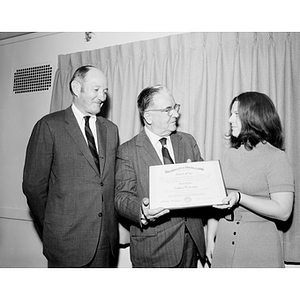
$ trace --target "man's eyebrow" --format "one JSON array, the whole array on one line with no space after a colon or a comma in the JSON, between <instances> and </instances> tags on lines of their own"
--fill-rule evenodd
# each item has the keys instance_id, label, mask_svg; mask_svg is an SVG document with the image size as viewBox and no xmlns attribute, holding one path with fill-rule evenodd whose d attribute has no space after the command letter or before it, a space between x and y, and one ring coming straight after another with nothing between
<instances>
[{"instance_id":1,"label":"man's eyebrow","mask_svg":"<svg viewBox=\"0 0 300 300\"><path fill-rule=\"evenodd\" d=\"M93 87L96 88L100 88L103 86L95 84ZM102 90L107 91L108 91L108 88L105 88Z\"/></svg>"}]
</instances>

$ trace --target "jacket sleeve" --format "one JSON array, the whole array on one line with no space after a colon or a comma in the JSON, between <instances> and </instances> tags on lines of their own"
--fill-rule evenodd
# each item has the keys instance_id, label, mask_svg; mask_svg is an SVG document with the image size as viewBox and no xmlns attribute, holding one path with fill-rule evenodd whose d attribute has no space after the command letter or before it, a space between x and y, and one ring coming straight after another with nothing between
<instances>
[{"instance_id":1,"label":"jacket sleeve","mask_svg":"<svg viewBox=\"0 0 300 300\"><path fill-rule=\"evenodd\" d=\"M115 208L119 216L129 220L139 226L141 225L140 220L141 199L137 198L137 175L133 164L132 153L129 149L128 144L124 144L119 147L117 156L116 167L116 178L115 195Z\"/></svg>"},{"instance_id":2,"label":"jacket sleeve","mask_svg":"<svg viewBox=\"0 0 300 300\"><path fill-rule=\"evenodd\" d=\"M48 193L49 180L52 162L53 139L48 125L42 118L35 126L33 130L27 146L23 177L23 182L22 184L23 192L26 196L28 205L38 226L42 233L44 219L45 209L47 201Z\"/></svg>"}]
</instances>

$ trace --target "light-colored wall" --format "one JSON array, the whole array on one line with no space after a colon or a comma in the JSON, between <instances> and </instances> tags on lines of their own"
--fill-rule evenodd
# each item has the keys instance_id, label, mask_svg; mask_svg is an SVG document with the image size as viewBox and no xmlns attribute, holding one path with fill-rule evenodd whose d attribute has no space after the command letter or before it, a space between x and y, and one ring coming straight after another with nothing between
<instances>
[{"instance_id":1,"label":"light-colored wall","mask_svg":"<svg viewBox=\"0 0 300 300\"><path fill-rule=\"evenodd\" d=\"M21 186L26 146L33 127L37 120L49 112L51 94L52 90L33 93L15 95L12 90L13 84L13 74L16 69L49 64L53 67L53 78L57 67L58 55L96 49L137 41L162 37L178 33L150 33L119 33L115 32L109 33L93 33L90 41L86 43L84 33L66 32L68 33L37 33L7 40L0 41L0 267L47 267L47 262L42 253L42 244L35 230ZM121 251L119 267L130 267L128 248Z\"/></svg>"}]
</instances>

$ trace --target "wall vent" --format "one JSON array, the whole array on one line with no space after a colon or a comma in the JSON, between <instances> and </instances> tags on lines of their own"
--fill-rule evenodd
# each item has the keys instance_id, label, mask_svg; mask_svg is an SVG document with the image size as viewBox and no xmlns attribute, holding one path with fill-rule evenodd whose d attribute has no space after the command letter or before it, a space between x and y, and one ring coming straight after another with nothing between
<instances>
[{"instance_id":1,"label":"wall vent","mask_svg":"<svg viewBox=\"0 0 300 300\"><path fill-rule=\"evenodd\" d=\"M52 72L52 68L49 64L45 65L30 67L18 69L14 72L14 77L13 92L16 94L25 93L29 93L48 90L51 86Z\"/></svg>"}]
</instances>

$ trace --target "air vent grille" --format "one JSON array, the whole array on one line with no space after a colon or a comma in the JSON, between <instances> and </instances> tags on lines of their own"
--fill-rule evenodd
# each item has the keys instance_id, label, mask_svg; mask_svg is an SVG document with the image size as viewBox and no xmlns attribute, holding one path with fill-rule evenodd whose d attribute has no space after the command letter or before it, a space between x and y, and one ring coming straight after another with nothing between
<instances>
[{"instance_id":1,"label":"air vent grille","mask_svg":"<svg viewBox=\"0 0 300 300\"><path fill-rule=\"evenodd\" d=\"M16 94L25 93L29 93L48 90L51 86L52 72L52 68L49 64L47 65L35 66L21 69L17 69L14 73L14 77L13 92Z\"/></svg>"}]
</instances>

